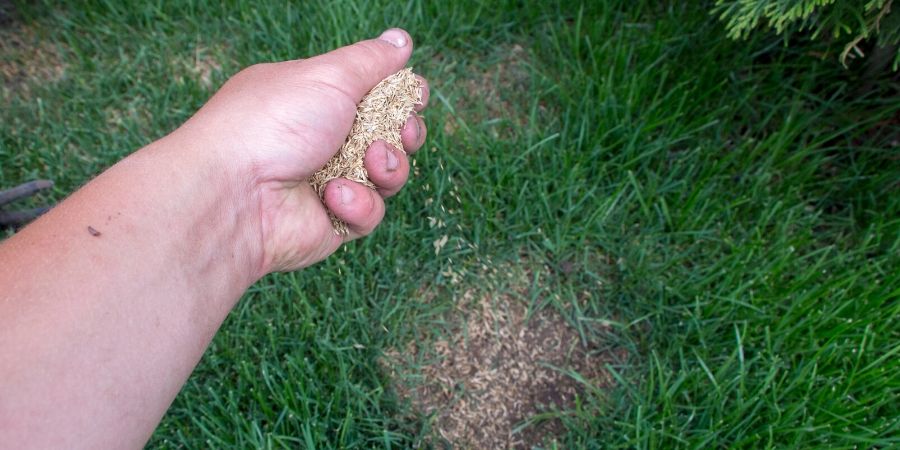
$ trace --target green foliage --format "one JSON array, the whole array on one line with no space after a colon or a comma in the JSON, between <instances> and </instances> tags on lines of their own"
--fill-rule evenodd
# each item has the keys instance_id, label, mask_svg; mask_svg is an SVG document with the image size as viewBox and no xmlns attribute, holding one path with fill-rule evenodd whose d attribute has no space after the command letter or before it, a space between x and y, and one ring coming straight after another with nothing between
<instances>
[{"instance_id":1,"label":"green foliage","mask_svg":"<svg viewBox=\"0 0 900 450\"><path fill-rule=\"evenodd\" d=\"M796 33L808 32L812 38L842 43L843 49L840 54L840 62L845 65L848 57L864 56L858 46L863 40L873 39L878 47L896 47L900 40L900 13L891 13L893 0L717 0L713 12L726 23L729 37L733 39L745 39L753 32L761 28L774 29L775 33L787 37ZM897 70L900 59L900 48L896 48L893 70Z\"/></svg>"}]
</instances>

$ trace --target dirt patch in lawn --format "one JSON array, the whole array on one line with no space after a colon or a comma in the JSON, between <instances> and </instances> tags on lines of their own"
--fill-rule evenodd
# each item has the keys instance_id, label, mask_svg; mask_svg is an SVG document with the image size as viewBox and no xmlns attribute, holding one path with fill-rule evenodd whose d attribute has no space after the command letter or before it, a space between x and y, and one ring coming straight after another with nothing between
<instances>
[{"instance_id":1,"label":"dirt patch in lawn","mask_svg":"<svg viewBox=\"0 0 900 450\"><path fill-rule=\"evenodd\" d=\"M523 46L515 44L498 47L497 51L483 59L483 66L469 65L463 72L463 77L457 80L455 88L460 92L454 104L457 117L448 112L443 122L443 132L453 136L462 125L459 121L464 119L470 126L480 124L489 126L489 132L496 138L507 138L512 136L515 130L526 124L529 118L529 104L531 100L526 94L531 91L530 54ZM446 63L439 54L434 61L435 67Z\"/></svg>"},{"instance_id":2,"label":"dirt patch in lawn","mask_svg":"<svg viewBox=\"0 0 900 450\"><path fill-rule=\"evenodd\" d=\"M172 71L176 74L175 78L177 82L182 83L187 79L196 80L201 87L208 90L217 89L224 78L222 74L223 68L229 62L229 48L223 45L206 46L198 43L191 53L185 52L177 54L172 60Z\"/></svg>"},{"instance_id":3,"label":"dirt patch in lawn","mask_svg":"<svg viewBox=\"0 0 900 450\"><path fill-rule=\"evenodd\" d=\"M549 444L560 436L565 428L554 415L573 408L577 397L589 389L608 389L614 382L605 368L607 363L622 360L624 353L601 348L598 342L585 342L577 331L552 307L529 312L524 292L506 292L498 294L470 289L462 294L458 305L464 316L456 329L422 353L428 355L423 366L410 361L421 350L414 342L402 353L393 350L387 354L385 362L395 379L395 388L401 398L410 402L419 415L429 417L436 435L430 444L441 449L440 440L454 448L493 449L503 448L526 449Z\"/></svg>"},{"instance_id":4,"label":"dirt patch in lawn","mask_svg":"<svg viewBox=\"0 0 900 450\"><path fill-rule=\"evenodd\" d=\"M31 85L56 82L63 77L66 67L56 46L40 36L34 29L28 26L13 23L0 27L0 90L5 98L12 93L28 95Z\"/></svg>"}]
</instances>

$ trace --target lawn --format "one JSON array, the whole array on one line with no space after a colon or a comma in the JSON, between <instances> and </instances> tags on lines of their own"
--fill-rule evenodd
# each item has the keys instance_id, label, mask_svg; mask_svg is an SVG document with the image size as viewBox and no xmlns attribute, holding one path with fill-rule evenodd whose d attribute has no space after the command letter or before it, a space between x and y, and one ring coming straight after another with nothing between
<instances>
[{"instance_id":1,"label":"lawn","mask_svg":"<svg viewBox=\"0 0 900 450\"><path fill-rule=\"evenodd\" d=\"M432 85L427 146L415 157L415 177L399 196L389 201L385 223L370 237L350 244L325 262L299 273L270 275L255 285L233 311L150 441L150 448L191 447L402 448L445 445L447 418L428 406L422 385L435 381L445 346L468 350L475 317L501 309L517 320L557 324L580 345L576 353L592 364L572 370L540 365L563 378L574 394L532 418L517 417L516 436L540 435L547 448L867 448L900 446L900 78L888 72L866 80L859 61L844 70L826 48L810 44L785 47L779 38L763 35L739 43L726 39L723 25L697 2L610 1L278 2L137 1L131 0L28 6L0 26L0 187L44 177L56 180L54 190L20 205L55 203L127 153L167 134L192 114L231 74L252 63L307 57L401 25L417 42L411 63ZM474 389L458 378L453 402Z\"/></svg>"}]
</instances>

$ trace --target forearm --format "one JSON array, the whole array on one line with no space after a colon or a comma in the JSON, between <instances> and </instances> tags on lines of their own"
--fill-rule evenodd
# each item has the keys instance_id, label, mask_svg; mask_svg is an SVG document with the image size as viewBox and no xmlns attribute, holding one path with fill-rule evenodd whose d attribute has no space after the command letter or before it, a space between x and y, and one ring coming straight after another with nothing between
<instances>
[{"instance_id":1,"label":"forearm","mask_svg":"<svg viewBox=\"0 0 900 450\"><path fill-rule=\"evenodd\" d=\"M52 447L142 446L197 362L224 318L246 288L261 274L257 217L253 212L247 182L236 182L201 143L174 134L133 154L88 184L35 223L0 245L0 380L0 436L47 440Z\"/></svg>"}]
</instances>

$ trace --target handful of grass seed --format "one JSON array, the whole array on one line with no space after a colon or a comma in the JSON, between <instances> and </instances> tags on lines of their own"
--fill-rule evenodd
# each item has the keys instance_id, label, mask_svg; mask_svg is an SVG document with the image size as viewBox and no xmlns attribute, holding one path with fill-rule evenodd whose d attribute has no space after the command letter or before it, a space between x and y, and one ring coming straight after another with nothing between
<instances>
[{"instance_id":1,"label":"handful of grass seed","mask_svg":"<svg viewBox=\"0 0 900 450\"><path fill-rule=\"evenodd\" d=\"M326 183L334 178L343 177L366 185L374 190L375 186L369 179L363 161L366 150L373 141L381 139L399 150L403 149L400 133L415 105L421 103L421 92L419 84L411 69L407 67L383 80L377 85L363 98L358 106L356 117L346 141L338 152L320 171L316 172L310 180L310 184L323 200ZM329 212L335 233L344 236L349 233L347 225Z\"/></svg>"}]
</instances>

